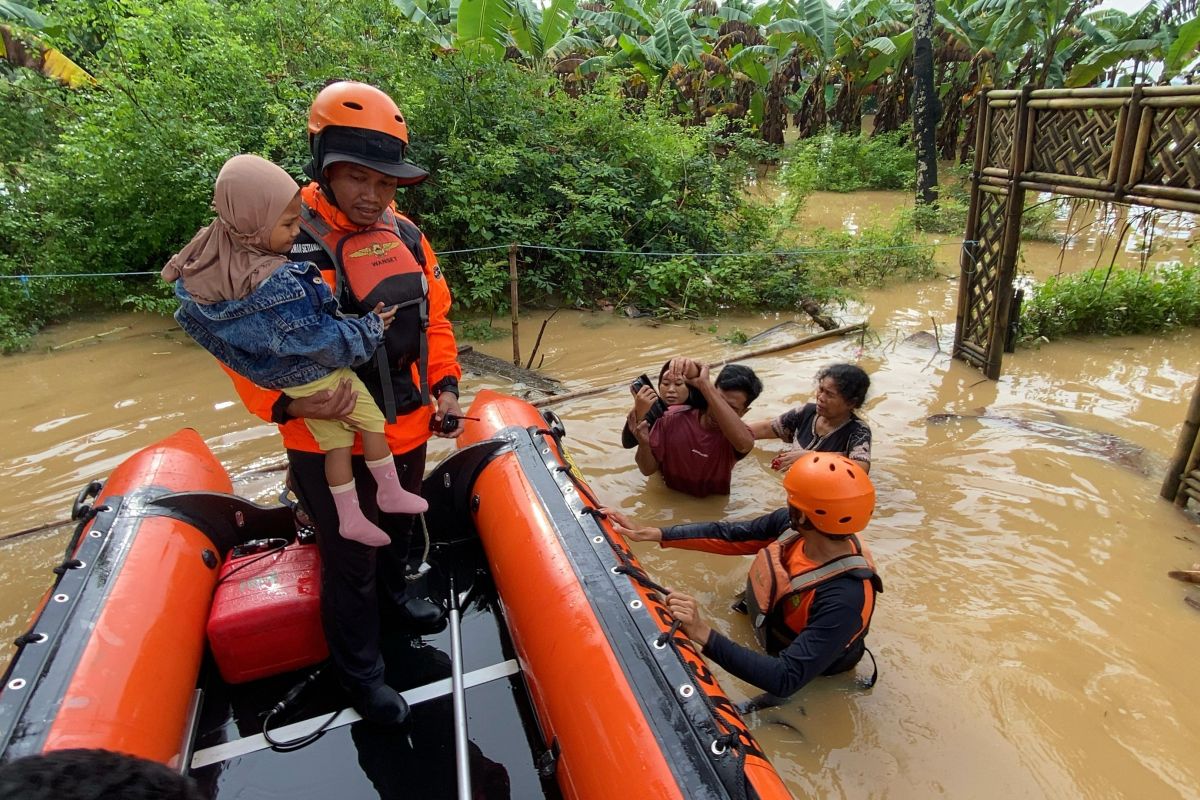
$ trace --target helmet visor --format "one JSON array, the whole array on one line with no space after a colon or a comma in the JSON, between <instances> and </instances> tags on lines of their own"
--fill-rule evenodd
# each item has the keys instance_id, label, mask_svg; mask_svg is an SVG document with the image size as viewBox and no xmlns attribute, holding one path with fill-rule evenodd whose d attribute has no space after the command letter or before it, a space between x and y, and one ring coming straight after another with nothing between
<instances>
[{"instance_id":1,"label":"helmet visor","mask_svg":"<svg viewBox=\"0 0 1200 800\"><path fill-rule=\"evenodd\" d=\"M401 186L418 184L428 177L427 171L405 160L406 145L401 139L375 131L354 128L332 127L320 134L321 163L320 168L322 172L331 164L341 162L354 163L399 179Z\"/></svg>"}]
</instances>

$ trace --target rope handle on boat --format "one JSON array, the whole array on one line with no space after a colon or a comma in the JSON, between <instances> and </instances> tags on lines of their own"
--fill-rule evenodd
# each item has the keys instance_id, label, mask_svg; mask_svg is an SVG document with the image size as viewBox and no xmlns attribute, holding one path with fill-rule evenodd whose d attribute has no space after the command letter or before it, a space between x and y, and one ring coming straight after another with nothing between
<instances>
[{"instance_id":1,"label":"rope handle on boat","mask_svg":"<svg viewBox=\"0 0 1200 800\"><path fill-rule=\"evenodd\" d=\"M107 505L92 506L81 502L85 492L93 491L93 487L100 487L99 482L94 481L81 491L80 496L76 498L75 504L72 509L71 518L79 521L64 551L64 561L71 558L79 544L86 526L100 513L111 510L111 506ZM94 491L98 492L101 488L95 488Z\"/></svg>"},{"instance_id":2,"label":"rope handle on boat","mask_svg":"<svg viewBox=\"0 0 1200 800\"><path fill-rule=\"evenodd\" d=\"M582 496L592 502L592 507L585 507L581 512L592 517L620 563L613 570L613 574L624 574L644 587L665 597L670 594L669 590L649 577L640 567L634 565L631 558L616 542L611 531L598 523L608 517L600 508L601 504L579 480L569 465L558 464L554 466L555 471L567 473ZM745 776L742 766L746 755L741 746L741 731L726 722L706 691L701 689L696 692L702 699L716 728L719 732L710 745L713 756L719 757L732 750L738 762L738 770ZM685 670L692 674L694 682L700 679L694 665L684 658L679 640L675 636L681 626L679 619L673 619L669 629L660 633L655 640L655 645L660 648L669 644ZM550 435L564 461L568 460L563 452L559 437L549 430L538 430L537 433ZM689 641L685 644L699 658L699 653Z\"/></svg>"},{"instance_id":3,"label":"rope handle on boat","mask_svg":"<svg viewBox=\"0 0 1200 800\"><path fill-rule=\"evenodd\" d=\"M702 690L697 693L702 696L715 725L723 732L712 743L712 754L719 756L730 750L738 751L739 758L745 757L740 751L740 731L730 728L717 710L707 693ZM644 571L633 565L625 554L614 545L613 549L622 563L613 569L613 573L626 575L646 588L658 593L665 597L670 594L669 590L649 577ZM669 644L685 668L690 672L694 672L694 668L683 658L678 640L674 637L683 624L677 619L673 619L669 629L660 633L655 640L655 646L661 648ZM584 511L598 520L608 518L599 508L588 508Z\"/></svg>"}]
</instances>

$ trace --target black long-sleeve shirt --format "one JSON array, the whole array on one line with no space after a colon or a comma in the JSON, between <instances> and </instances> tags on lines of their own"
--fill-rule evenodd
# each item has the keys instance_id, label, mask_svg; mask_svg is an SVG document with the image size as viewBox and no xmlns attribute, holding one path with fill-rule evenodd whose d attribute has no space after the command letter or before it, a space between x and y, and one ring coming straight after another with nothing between
<instances>
[{"instance_id":1,"label":"black long-sleeve shirt","mask_svg":"<svg viewBox=\"0 0 1200 800\"><path fill-rule=\"evenodd\" d=\"M817 586L804 630L778 656L770 656L740 645L714 630L703 650L704 654L739 678L775 695L785 697L797 691L818 675L841 672L854 666L862 656L864 645L861 639L848 649L848 645L862 625L862 612L866 599L862 579L844 575ZM664 527L662 545L726 554L752 554L765 547L790 528L790 516L785 508L749 521L698 523Z\"/></svg>"}]
</instances>

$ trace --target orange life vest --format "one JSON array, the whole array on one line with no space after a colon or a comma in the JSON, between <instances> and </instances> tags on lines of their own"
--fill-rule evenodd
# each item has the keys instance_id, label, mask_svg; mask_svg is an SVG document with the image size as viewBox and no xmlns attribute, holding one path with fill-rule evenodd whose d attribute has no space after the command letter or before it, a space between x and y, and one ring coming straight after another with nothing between
<instances>
[{"instance_id":1,"label":"orange life vest","mask_svg":"<svg viewBox=\"0 0 1200 800\"><path fill-rule=\"evenodd\" d=\"M301 208L300 228L327 253L334 267L334 295L342 309L361 314L369 313L380 301L387 306L398 306L396 317L385 333L384 345L377 351L378 376L363 375L363 381L392 423L397 417L429 403L428 357L429 285L423 269L425 260L418 229L388 208L376 224L348 232L335 229L305 203ZM412 381L414 364L418 381Z\"/></svg>"},{"instance_id":2,"label":"orange life vest","mask_svg":"<svg viewBox=\"0 0 1200 800\"><path fill-rule=\"evenodd\" d=\"M797 532L789 531L766 547L759 550L750 568L745 597L758 642L772 656L786 648L805 627L817 587L840 576L849 575L863 580L865 599L862 611L862 625L846 647L866 636L873 612L875 595L883 591L882 583L869 552L856 536L848 537L856 551L818 564L804 553L803 540Z\"/></svg>"}]
</instances>

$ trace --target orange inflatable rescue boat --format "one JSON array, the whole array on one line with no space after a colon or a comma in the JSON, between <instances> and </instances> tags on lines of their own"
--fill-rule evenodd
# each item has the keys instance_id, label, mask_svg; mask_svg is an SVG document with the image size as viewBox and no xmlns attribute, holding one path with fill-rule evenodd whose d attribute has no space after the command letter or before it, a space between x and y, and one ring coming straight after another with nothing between
<instances>
[{"instance_id":1,"label":"orange inflatable rescue boat","mask_svg":"<svg viewBox=\"0 0 1200 800\"><path fill-rule=\"evenodd\" d=\"M102 484L93 482L77 497L72 516L79 520L53 584L0 684L0 762L65 748L103 748L158 761L190 774L212 800L270 796L302 800L400 798L638 800L774 800L791 796L718 682L664 606L664 593L610 526L563 444L565 432L558 418L515 398L484 390L474 400L456 452L431 470L423 483L425 541L409 578L423 595L448 602L450 629L417 632L384 611L383 642L388 681L413 707L409 729L371 727L352 711L330 671L315 664L326 655L316 599L320 566L311 532L287 506L261 507L231 494L231 480L195 431L185 430L131 456Z\"/></svg>"},{"instance_id":2,"label":"orange inflatable rescue boat","mask_svg":"<svg viewBox=\"0 0 1200 800\"><path fill-rule=\"evenodd\" d=\"M577 798L779 798L792 797L690 640L672 624L662 589L645 573L624 541L598 513L599 506L563 445L564 427L551 412L544 417L526 402L485 390L472 403L460 447L498 437L507 443L480 472L472 492L472 513L501 599L544 736L558 754L558 779L565 796Z\"/></svg>"}]
</instances>

